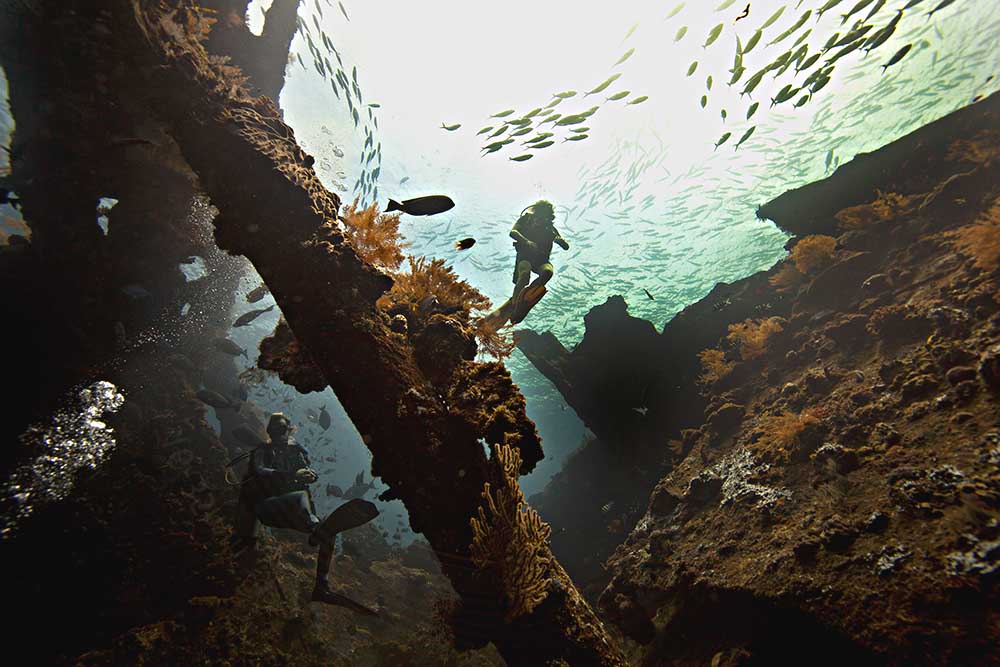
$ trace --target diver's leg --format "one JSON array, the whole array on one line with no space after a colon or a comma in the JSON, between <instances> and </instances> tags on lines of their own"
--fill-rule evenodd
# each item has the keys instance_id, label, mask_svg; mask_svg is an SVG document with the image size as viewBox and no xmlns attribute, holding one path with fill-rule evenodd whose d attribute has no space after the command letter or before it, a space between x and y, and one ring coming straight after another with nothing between
<instances>
[{"instance_id":1,"label":"diver's leg","mask_svg":"<svg viewBox=\"0 0 1000 667\"><path fill-rule=\"evenodd\" d=\"M264 524L272 527L296 530L303 532L311 532L320 521L311 510L308 493L304 491L296 491L277 496L269 497L258 503L256 507L256 514Z\"/></svg>"},{"instance_id":2,"label":"diver's leg","mask_svg":"<svg viewBox=\"0 0 1000 667\"><path fill-rule=\"evenodd\" d=\"M235 524L231 544L235 553L239 553L248 548L252 548L256 543L260 522L255 513L249 494L241 492L238 500Z\"/></svg>"},{"instance_id":3,"label":"diver's leg","mask_svg":"<svg viewBox=\"0 0 1000 667\"><path fill-rule=\"evenodd\" d=\"M527 286L531 276L531 263L526 260L521 260L517 262L515 277L516 278L514 291L510 300L516 300L523 289Z\"/></svg>"},{"instance_id":4,"label":"diver's leg","mask_svg":"<svg viewBox=\"0 0 1000 667\"><path fill-rule=\"evenodd\" d=\"M316 588L329 587L329 573L334 552L333 545L322 544L319 549L317 559L316 579L315 584Z\"/></svg>"},{"instance_id":5,"label":"diver's leg","mask_svg":"<svg viewBox=\"0 0 1000 667\"><path fill-rule=\"evenodd\" d=\"M534 289L546 284L552 277L554 272L554 268L552 264L548 262L541 264L537 269L538 277L531 283L530 287Z\"/></svg>"}]
</instances>

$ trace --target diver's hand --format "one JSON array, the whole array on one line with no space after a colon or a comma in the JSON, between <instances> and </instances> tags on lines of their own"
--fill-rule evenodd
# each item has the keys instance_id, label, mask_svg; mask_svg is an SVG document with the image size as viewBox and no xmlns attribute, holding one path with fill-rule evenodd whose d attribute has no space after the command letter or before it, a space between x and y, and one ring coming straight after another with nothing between
<instances>
[{"instance_id":1,"label":"diver's hand","mask_svg":"<svg viewBox=\"0 0 1000 667\"><path fill-rule=\"evenodd\" d=\"M296 471L295 476L298 481L307 484L315 483L319 478L318 474L313 470L309 468L301 468Z\"/></svg>"}]
</instances>

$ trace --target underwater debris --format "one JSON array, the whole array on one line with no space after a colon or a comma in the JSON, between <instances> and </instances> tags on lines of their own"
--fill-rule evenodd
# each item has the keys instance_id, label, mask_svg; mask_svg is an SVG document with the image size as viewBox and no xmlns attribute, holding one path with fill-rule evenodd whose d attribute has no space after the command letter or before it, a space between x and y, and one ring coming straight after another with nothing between
<instances>
[{"instance_id":1,"label":"underwater debris","mask_svg":"<svg viewBox=\"0 0 1000 667\"><path fill-rule=\"evenodd\" d=\"M496 448L492 459L490 481L485 482L482 494L483 503L477 509L477 516L470 519L474 539L470 545L472 561L481 569L495 572L503 582L503 587L508 597L505 617L508 622L530 612L547 597L550 582L546 572L551 563L543 551L552 530L531 507L527 506L517 480L521 466L520 452L513 446L501 445Z\"/></svg>"}]
</instances>

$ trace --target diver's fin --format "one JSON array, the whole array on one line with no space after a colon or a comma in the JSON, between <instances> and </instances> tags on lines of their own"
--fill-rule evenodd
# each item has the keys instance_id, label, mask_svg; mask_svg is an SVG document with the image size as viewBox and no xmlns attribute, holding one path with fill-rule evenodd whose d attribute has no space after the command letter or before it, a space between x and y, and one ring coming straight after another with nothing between
<instances>
[{"instance_id":1,"label":"diver's fin","mask_svg":"<svg viewBox=\"0 0 1000 667\"><path fill-rule=\"evenodd\" d=\"M365 615L375 617L379 617L379 613L375 610L359 603L346 596L334 591L327 587L317 585L314 589L311 597L312 601L324 603L344 607Z\"/></svg>"},{"instance_id":2,"label":"diver's fin","mask_svg":"<svg viewBox=\"0 0 1000 667\"><path fill-rule=\"evenodd\" d=\"M310 536L310 544L324 544L328 546L332 546L337 534L344 531L364 524L378 516L379 512L374 504L363 499L358 498L349 501L340 506L329 515L315 528Z\"/></svg>"},{"instance_id":3,"label":"diver's fin","mask_svg":"<svg viewBox=\"0 0 1000 667\"><path fill-rule=\"evenodd\" d=\"M511 324L518 324L525 318L530 311L541 299L546 294L547 290L543 284L534 288L529 286L522 291L515 305L512 313L510 319Z\"/></svg>"}]
</instances>

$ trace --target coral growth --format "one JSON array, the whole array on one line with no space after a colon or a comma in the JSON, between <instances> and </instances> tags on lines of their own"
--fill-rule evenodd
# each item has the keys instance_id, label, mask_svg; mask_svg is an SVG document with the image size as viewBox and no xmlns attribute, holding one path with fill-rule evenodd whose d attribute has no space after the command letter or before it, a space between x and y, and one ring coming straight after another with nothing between
<instances>
[{"instance_id":1,"label":"coral growth","mask_svg":"<svg viewBox=\"0 0 1000 667\"><path fill-rule=\"evenodd\" d=\"M698 379L699 383L705 386L708 386L720 380L731 372L735 366L735 362L725 360L725 352L717 349L706 349L701 351L698 355L702 365L703 372Z\"/></svg>"},{"instance_id":2,"label":"coral growth","mask_svg":"<svg viewBox=\"0 0 1000 667\"><path fill-rule=\"evenodd\" d=\"M983 130L970 139L960 139L952 143L949 147L946 157L947 161L960 161L969 162L984 166L988 166L1000 156L1000 133L989 130Z\"/></svg>"},{"instance_id":3,"label":"coral growth","mask_svg":"<svg viewBox=\"0 0 1000 667\"><path fill-rule=\"evenodd\" d=\"M503 359L509 357L517 346L517 334L513 331L512 324L497 329L490 325L487 319L482 317L472 319L472 325L479 344L479 351L498 359Z\"/></svg>"},{"instance_id":4,"label":"coral growth","mask_svg":"<svg viewBox=\"0 0 1000 667\"><path fill-rule=\"evenodd\" d=\"M751 449L787 460L795 450L805 443L807 431L814 429L820 425L821 420L813 414L804 412L800 414L789 412L784 412L779 414L769 415L760 419L758 423L758 430L762 431L762 435L751 445Z\"/></svg>"},{"instance_id":5,"label":"coral growth","mask_svg":"<svg viewBox=\"0 0 1000 667\"><path fill-rule=\"evenodd\" d=\"M749 360L761 356L766 351L769 338L783 330L784 326L782 318L773 317L761 320L748 319L742 322L730 325L728 330L727 341L739 346L739 352L742 360Z\"/></svg>"},{"instance_id":6,"label":"coral growth","mask_svg":"<svg viewBox=\"0 0 1000 667\"><path fill-rule=\"evenodd\" d=\"M425 305L430 297L434 297L438 312L457 315L467 324L471 310L489 310L491 301L467 282L459 278L443 259L433 259L429 260L425 257L409 258L409 272L394 274L395 283L392 289L379 300L379 306L394 312L398 310L409 311L413 314L431 310L431 306Z\"/></svg>"},{"instance_id":7,"label":"coral growth","mask_svg":"<svg viewBox=\"0 0 1000 667\"><path fill-rule=\"evenodd\" d=\"M798 270L792 262L784 261L777 272L769 278L769 284L780 292L784 292L801 285L804 280L804 276L802 272Z\"/></svg>"},{"instance_id":8,"label":"coral growth","mask_svg":"<svg viewBox=\"0 0 1000 667\"><path fill-rule=\"evenodd\" d=\"M993 205L971 224L954 232L953 236L955 246L963 253L973 258L976 267L985 272L992 272L1000 268L1000 198L994 200Z\"/></svg>"},{"instance_id":9,"label":"coral growth","mask_svg":"<svg viewBox=\"0 0 1000 667\"><path fill-rule=\"evenodd\" d=\"M358 198L352 203L344 206L342 220L345 230L345 235L356 252L361 259L380 268L392 271L397 270L404 259L402 250L409 245L402 242L402 237L399 232L400 213L380 213L377 203L373 203L367 208L358 210Z\"/></svg>"},{"instance_id":10,"label":"coral growth","mask_svg":"<svg viewBox=\"0 0 1000 667\"><path fill-rule=\"evenodd\" d=\"M915 195L906 196L891 192L885 193L880 190L876 190L877 197L871 203L848 207L839 211L835 216L842 229L862 229L872 224L895 218L911 211L919 196Z\"/></svg>"},{"instance_id":11,"label":"coral growth","mask_svg":"<svg viewBox=\"0 0 1000 667\"><path fill-rule=\"evenodd\" d=\"M836 239L830 236L822 235L811 235L800 240L793 248L790 255L790 259L800 273L805 274L813 273L829 265L832 261L836 244Z\"/></svg>"},{"instance_id":12,"label":"coral growth","mask_svg":"<svg viewBox=\"0 0 1000 667\"><path fill-rule=\"evenodd\" d=\"M514 446L501 445L496 448L492 460L491 481L486 482L482 493L483 503L478 509L478 515L470 520L474 538L471 545L472 560L481 569L490 571L500 578L508 597L506 617L508 621L530 612L546 598L549 581L546 572L551 563L545 549L551 530L534 510L526 505L517 480L521 465L521 455Z\"/></svg>"}]
</instances>

